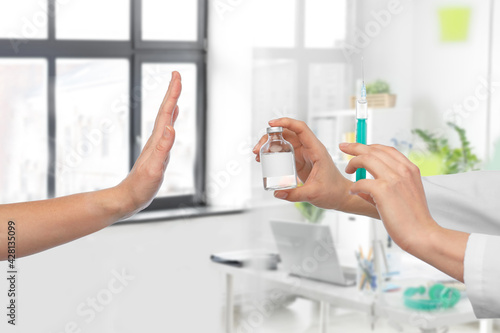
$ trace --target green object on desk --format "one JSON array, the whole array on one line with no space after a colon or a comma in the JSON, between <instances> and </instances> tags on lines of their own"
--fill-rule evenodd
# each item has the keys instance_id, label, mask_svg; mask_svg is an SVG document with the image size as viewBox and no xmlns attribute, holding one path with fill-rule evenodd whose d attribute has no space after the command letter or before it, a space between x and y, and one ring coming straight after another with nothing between
<instances>
[{"instance_id":1,"label":"green object on desk","mask_svg":"<svg viewBox=\"0 0 500 333\"><path fill-rule=\"evenodd\" d=\"M446 309L451 308L457 304L461 297L459 289L446 287L441 284L435 284L429 288L428 294L429 298L428 299L416 298L415 295L424 295L426 288L422 286L418 287L407 288L404 293L404 303L406 307L416 310L429 311L440 309Z\"/></svg>"}]
</instances>

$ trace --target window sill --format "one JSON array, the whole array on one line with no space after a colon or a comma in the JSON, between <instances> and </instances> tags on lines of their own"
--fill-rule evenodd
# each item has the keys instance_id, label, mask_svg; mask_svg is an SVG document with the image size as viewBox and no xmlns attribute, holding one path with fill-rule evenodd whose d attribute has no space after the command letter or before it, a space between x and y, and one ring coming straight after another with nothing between
<instances>
[{"instance_id":1,"label":"window sill","mask_svg":"<svg viewBox=\"0 0 500 333\"><path fill-rule=\"evenodd\" d=\"M241 207L189 207L187 208L172 209L153 211L143 211L129 218L117 222L116 224L133 223L155 222L187 219L221 215L240 214L245 212L245 208Z\"/></svg>"}]
</instances>

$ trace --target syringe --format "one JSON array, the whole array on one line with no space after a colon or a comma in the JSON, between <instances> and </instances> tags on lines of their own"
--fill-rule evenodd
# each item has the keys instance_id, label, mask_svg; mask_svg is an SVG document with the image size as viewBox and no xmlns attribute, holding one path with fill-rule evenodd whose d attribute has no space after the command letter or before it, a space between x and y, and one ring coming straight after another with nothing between
<instances>
[{"instance_id":1,"label":"syringe","mask_svg":"<svg viewBox=\"0 0 500 333\"><path fill-rule=\"evenodd\" d=\"M367 125L366 121L368 116L367 105L366 93L366 89L364 81L364 73L363 58L362 61L362 81L361 94L360 99L357 100L356 109L356 117L357 121L356 130L356 142L366 145L367 141ZM362 179L366 179L366 169L361 168L356 170L356 182Z\"/></svg>"}]
</instances>

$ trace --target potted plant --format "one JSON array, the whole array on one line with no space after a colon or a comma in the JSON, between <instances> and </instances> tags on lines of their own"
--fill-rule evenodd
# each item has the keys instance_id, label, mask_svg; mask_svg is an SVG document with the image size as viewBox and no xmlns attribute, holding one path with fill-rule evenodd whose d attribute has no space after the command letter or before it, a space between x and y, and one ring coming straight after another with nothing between
<instances>
[{"instance_id":1,"label":"potted plant","mask_svg":"<svg viewBox=\"0 0 500 333\"><path fill-rule=\"evenodd\" d=\"M451 174L464 172L478 170L481 162L473 152L470 143L467 139L465 130L453 123L447 123L458 135L460 140L461 148L454 148L450 147L448 139L431 133L429 131L418 129L411 131L422 139L426 146L427 151L423 154L415 149L411 152L409 157L411 161L417 165L420 169L422 176L427 176L443 174Z\"/></svg>"},{"instance_id":2,"label":"potted plant","mask_svg":"<svg viewBox=\"0 0 500 333\"><path fill-rule=\"evenodd\" d=\"M321 221L324 215L325 210L321 208L319 208L307 202L298 202L294 204L301 214L306 220L308 222L313 224L317 224L321 223Z\"/></svg>"},{"instance_id":3,"label":"potted plant","mask_svg":"<svg viewBox=\"0 0 500 333\"><path fill-rule=\"evenodd\" d=\"M369 108L390 108L395 106L396 100L396 95L392 94L391 93L389 84L385 81L381 80L376 80L376 81L366 84L367 102ZM356 104L356 96L351 96L351 108L355 108Z\"/></svg>"}]
</instances>

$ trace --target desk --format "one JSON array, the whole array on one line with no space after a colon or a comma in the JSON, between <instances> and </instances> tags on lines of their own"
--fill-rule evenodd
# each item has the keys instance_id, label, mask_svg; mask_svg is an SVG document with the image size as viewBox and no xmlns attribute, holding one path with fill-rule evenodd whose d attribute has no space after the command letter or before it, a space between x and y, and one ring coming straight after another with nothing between
<instances>
[{"instance_id":1,"label":"desk","mask_svg":"<svg viewBox=\"0 0 500 333\"><path fill-rule=\"evenodd\" d=\"M420 328L421 332L437 332L438 328L445 326L456 325L474 321L477 321L470 304L467 300L461 300L454 308L432 312L420 312L405 308L401 301L401 293L387 293L380 297L376 295L366 295L358 291L356 287L343 287L308 279L290 276L287 272L279 270L273 271L260 271L248 268L239 268L222 264L212 263L215 268L225 274L226 284L226 320L225 329L226 333L235 333L234 323L233 282L236 277L260 279L273 289L310 299L320 301L320 333L326 333L328 329L328 322L330 303L336 307L355 310L368 314L372 318L372 325L378 317L388 318L391 322L402 329L404 325L408 325ZM491 321L481 321L481 333L491 332ZM269 304L279 302L279 295L270 295Z\"/></svg>"}]
</instances>

